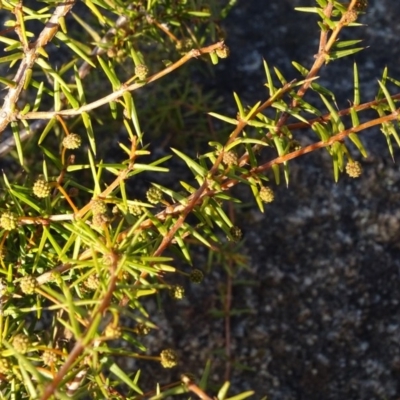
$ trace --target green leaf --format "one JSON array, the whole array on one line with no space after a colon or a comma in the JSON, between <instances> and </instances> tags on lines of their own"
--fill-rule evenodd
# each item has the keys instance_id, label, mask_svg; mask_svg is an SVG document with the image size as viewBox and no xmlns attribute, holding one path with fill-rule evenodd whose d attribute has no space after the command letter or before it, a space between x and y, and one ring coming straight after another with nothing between
<instances>
[{"instance_id":1,"label":"green leaf","mask_svg":"<svg viewBox=\"0 0 400 400\"><path fill-rule=\"evenodd\" d=\"M237 125L238 123L237 119L230 118L213 112L209 112L208 114L216 118L226 122L233 125Z\"/></svg>"},{"instance_id":2,"label":"green leaf","mask_svg":"<svg viewBox=\"0 0 400 400\"><path fill-rule=\"evenodd\" d=\"M67 99L69 103L73 108L73 109L77 110L80 106L79 102L78 101L70 92L65 90L64 87L61 87L61 89Z\"/></svg>"},{"instance_id":3,"label":"green leaf","mask_svg":"<svg viewBox=\"0 0 400 400\"><path fill-rule=\"evenodd\" d=\"M63 166L59 156L54 155L50 150L42 146L41 145L41 150L44 154L44 155L48 157L59 170L62 170Z\"/></svg>"},{"instance_id":4,"label":"green leaf","mask_svg":"<svg viewBox=\"0 0 400 400\"><path fill-rule=\"evenodd\" d=\"M61 100L60 85L58 80L54 80L54 93L53 97L54 103L54 110L57 112L61 110Z\"/></svg>"},{"instance_id":5,"label":"green leaf","mask_svg":"<svg viewBox=\"0 0 400 400\"><path fill-rule=\"evenodd\" d=\"M362 156L366 158L367 156L367 152L360 139L358 135L354 133L350 133L349 136L350 140L354 143L362 155Z\"/></svg>"},{"instance_id":6,"label":"green leaf","mask_svg":"<svg viewBox=\"0 0 400 400\"><path fill-rule=\"evenodd\" d=\"M84 125L86 129L87 134L91 148L94 154L96 155L96 143L90 116L87 112L82 112L81 114Z\"/></svg>"},{"instance_id":7,"label":"green leaf","mask_svg":"<svg viewBox=\"0 0 400 400\"><path fill-rule=\"evenodd\" d=\"M380 81L378 81L378 83L380 86L380 88L386 99L392 113L396 113L396 107L394 102L389 92L384 84Z\"/></svg>"},{"instance_id":8,"label":"green leaf","mask_svg":"<svg viewBox=\"0 0 400 400\"><path fill-rule=\"evenodd\" d=\"M38 141L39 146L43 142L47 135L53 127L57 121L57 120L54 116L53 118L49 120L49 121L46 125Z\"/></svg>"},{"instance_id":9,"label":"green leaf","mask_svg":"<svg viewBox=\"0 0 400 400\"><path fill-rule=\"evenodd\" d=\"M18 60L23 58L23 53L19 52L15 52L17 53L13 53L6 56L0 57L0 63L7 63L9 62Z\"/></svg>"},{"instance_id":10,"label":"green leaf","mask_svg":"<svg viewBox=\"0 0 400 400\"><path fill-rule=\"evenodd\" d=\"M198 175L204 178L208 173L207 169L206 169L202 167L188 156L176 149L172 148L170 149L181 158L188 166L188 167Z\"/></svg>"},{"instance_id":11,"label":"green leaf","mask_svg":"<svg viewBox=\"0 0 400 400\"><path fill-rule=\"evenodd\" d=\"M355 44L362 42L362 40L348 40L346 41L339 41L335 42L333 46L332 45L332 50L341 49L348 47L350 47L354 45Z\"/></svg>"},{"instance_id":12,"label":"green leaf","mask_svg":"<svg viewBox=\"0 0 400 400\"><path fill-rule=\"evenodd\" d=\"M337 111L336 110L330 103L322 93L318 93L329 111L330 115L330 119L332 123L333 131L334 134L339 132L345 130L345 127Z\"/></svg>"},{"instance_id":13,"label":"green leaf","mask_svg":"<svg viewBox=\"0 0 400 400\"><path fill-rule=\"evenodd\" d=\"M219 61L219 58L215 51L209 53L210 58L213 65L217 65Z\"/></svg>"},{"instance_id":14,"label":"green leaf","mask_svg":"<svg viewBox=\"0 0 400 400\"><path fill-rule=\"evenodd\" d=\"M351 49L334 51L329 52L329 55L327 56L329 60L334 60L352 55L353 55L365 49L363 48L365 47L358 47L360 48L355 48Z\"/></svg>"},{"instance_id":15,"label":"green leaf","mask_svg":"<svg viewBox=\"0 0 400 400\"><path fill-rule=\"evenodd\" d=\"M189 250L184 241L179 235L179 233L174 236L174 237L184 257L185 261L191 265L193 265L190 255L190 254Z\"/></svg>"},{"instance_id":16,"label":"green leaf","mask_svg":"<svg viewBox=\"0 0 400 400\"><path fill-rule=\"evenodd\" d=\"M36 112L39 108L41 103L43 91L44 86L44 82L42 81L39 86L36 97L33 108L33 110L31 111Z\"/></svg>"},{"instance_id":17,"label":"green leaf","mask_svg":"<svg viewBox=\"0 0 400 400\"><path fill-rule=\"evenodd\" d=\"M94 191L95 195L99 195L101 192L100 182L99 181L95 163L92 152L88 148L88 156L90 167L91 170L94 183Z\"/></svg>"},{"instance_id":18,"label":"green leaf","mask_svg":"<svg viewBox=\"0 0 400 400\"><path fill-rule=\"evenodd\" d=\"M353 104L357 106L358 105L360 104L360 98L359 81L359 77L357 65L355 62L353 66L354 84L354 95Z\"/></svg>"},{"instance_id":19,"label":"green leaf","mask_svg":"<svg viewBox=\"0 0 400 400\"><path fill-rule=\"evenodd\" d=\"M236 93L234 91L233 95L238 108L240 118L244 118L245 116L245 114L243 106L240 99Z\"/></svg>"},{"instance_id":20,"label":"green leaf","mask_svg":"<svg viewBox=\"0 0 400 400\"><path fill-rule=\"evenodd\" d=\"M245 118L246 122L247 121L251 118L255 117L255 113L256 111L259 107L261 103L260 101L256 103L250 110L247 114Z\"/></svg>"},{"instance_id":21,"label":"green leaf","mask_svg":"<svg viewBox=\"0 0 400 400\"><path fill-rule=\"evenodd\" d=\"M139 143L143 144L142 139L143 141L143 133L141 130L139 120L136 109L134 101L133 96L130 96L130 100L131 104L130 105L131 113L131 117L136 133L137 136L139 140Z\"/></svg>"},{"instance_id":22,"label":"green leaf","mask_svg":"<svg viewBox=\"0 0 400 400\"><path fill-rule=\"evenodd\" d=\"M78 314L82 317L85 316L81 309L78 313L79 308L75 306L74 300L69 288L60 280L61 285L66 301L67 309L69 316L70 325L75 338L79 339L81 336L80 324L77 318Z\"/></svg>"},{"instance_id":23,"label":"green leaf","mask_svg":"<svg viewBox=\"0 0 400 400\"><path fill-rule=\"evenodd\" d=\"M336 104L336 101L334 93L331 91L315 82L314 81L311 85L312 90L313 90L319 94L321 95L329 96L334 103Z\"/></svg>"},{"instance_id":24,"label":"green leaf","mask_svg":"<svg viewBox=\"0 0 400 400\"><path fill-rule=\"evenodd\" d=\"M58 31L56 35L57 38L64 44L68 46L71 50L77 54L79 58L84 60L90 65L94 68L96 67L91 58L89 54L85 50L88 49L87 46L83 46L82 43L80 43L74 40L69 37L64 33L62 31ZM85 47L85 49L81 49Z\"/></svg>"},{"instance_id":25,"label":"green leaf","mask_svg":"<svg viewBox=\"0 0 400 400\"><path fill-rule=\"evenodd\" d=\"M273 172L275 181L275 182L278 186L280 183L280 169L278 164L273 164L272 167Z\"/></svg>"},{"instance_id":26,"label":"green leaf","mask_svg":"<svg viewBox=\"0 0 400 400\"><path fill-rule=\"evenodd\" d=\"M258 206L261 213L264 213L264 204L261 199L259 195L259 190L256 184L254 182L250 187L255 200Z\"/></svg>"},{"instance_id":27,"label":"green leaf","mask_svg":"<svg viewBox=\"0 0 400 400\"><path fill-rule=\"evenodd\" d=\"M272 107L277 109L283 112L287 113L291 115L297 119L308 124L308 120L300 115L297 111L297 110L293 108L288 106L288 105L281 101L277 102L272 103Z\"/></svg>"},{"instance_id":28,"label":"green leaf","mask_svg":"<svg viewBox=\"0 0 400 400\"><path fill-rule=\"evenodd\" d=\"M317 13L319 9L316 7L295 7L295 10L300 12Z\"/></svg>"},{"instance_id":29,"label":"green leaf","mask_svg":"<svg viewBox=\"0 0 400 400\"><path fill-rule=\"evenodd\" d=\"M209 241L202 235L196 230L188 224L184 224L184 229L190 232L191 235L196 238L199 242L203 243L206 247L211 248L211 245Z\"/></svg>"},{"instance_id":30,"label":"green leaf","mask_svg":"<svg viewBox=\"0 0 400 400\"><path fill-rule=\"evenodd\" d=\"M217 395L217 399L220 400L225 400L230 386L230 382L225 382L221 388L220 389Z\"/></svg>"},{"instance_id":31,"label":"green leaf","mask_svg":"<svg viewBox=\"0 0 400 400\"><path fill-rule=\"evenodd\" d=\"M121 87L121 83L116 74L110 62L108 63L103 60L100 56L97 56L100 65L105 73L113 88L115 90L119 89Z\"/></svg>"},{"instance_id":32,"label":"green leaf","mask_svg":"<svg viewBox=\"0 0 400 400\"><path fill-rule=\"evenodd\" d=\"M388 69L386 66L383 71L382 76L381 82L384 86L386 85L386 81L388 78L387 73L388 75ZM383 98L384 96L381 85L380 88L377 94L376 99L379 100Z\"/></svg>"},{"instance_id":33,"label":"green leaf","mask_svg":"<svg viewBox=\"0 0 400 400\"><path fill-rule=\"evenodd\" d=\"M182 204L186 205L188 202L186 198L179 193L176 192L170 189L156 183L152 183L153 186L159 189L164 193L169 196L176 201L180 202Z\"/></svg>"},{"instance_id":34,"label":"green leaf","mask_svg":"<svg viewBox=\"0 0 400 400\"><path fill-rule=\"evenodd\" d=\"M34 201L25 193L24 193L20 190L15 190L14 188L10 188L10 193L17 198L23 203L28 205L31 209L37 211L35 212L41 213L42 211L40 206Z\"/></svg>"},{"instance_id":35,"label":"green leaf","mask_svg":"<svg viewBox=\"0 0 400 400\"><path fill-rule=\"evenodd\" d=\"M89 24L81 18L75 13L71 11L70 13L72 16L83 28L91 37L94 42L99 42L101 41L101 37L96 30L92 28L90 24Z\"/></svg>"},{"instance_id":36,"label":"green leaf","mask_svg":"<svg viewBox=\"0 0 400 400\"><path fill-rule=\"evenodd\" d=\"M207 362L202 375L199 383L199 387L203 390L206 390L207 388L208 381L211 371L211 360L207 360Z\"/></svg>"},{"instance_id":37,"label":"green leaf","mask_svg":"<svg viewBox=\"0 0 400 400\"><path fill-rule=\"evenodd\" d=\"M243 400L249 397L254 395L255 392L253 391L248 391L244 392L235 396L227 398L226 400Z\"/></svg>"},{"instance_id":38,"label":"green leaf","mask_svg":"<svg viewBox=\"0 0 400 400\"><path fill-rule=\"evenodd\" d=\"M359 120L357 112L353 106L350 110L350 113L352 121L352 126L355 127L359 126Z\"/></svg>"},{"instance_id":39,"label":"green leaf","mask_svg":"<svg viewBox=\"0 0 400 400\"><path fill-rule=\"evenodd\" d=\"M301 74L304 78L305 77L308 75L309 71L308 69L304 67L300 64L296 62L293 61L292 64Z\"/></svg>"},{"instance_id":40,"label":"green leaf","mask_svg":"<svg viewBox=\"0 0 400 400\"><path fill-rule=\"evenodd\" d=\"M124 92L123 94L125 109L125 116L126 114L129 118L130 120L132 117L132 110L134 106L132 96L130 92Z\"/></svg>"},{"instance_id":41,"label":"green leaf","mask_svg":"<svg viewBox=\"0 0 400 400\"><path fill-rule=\"evenodd\" d=\"M277 67L274 67L274 70L276 75L283 86L287 84L287 81Z\"/></svg>"},{"instance_id":42,"label":"green leaf","mask_svg":"<svg viewBox=\"0 0 400 400\"><path fill-rule=\"evenodd\" d=\"M142 395L143 393L141 390L134 381L130 378L129 377L117 364L113 363L110 367L109 369L111 373L118 377L119 381L124 383L132 389L137 393Z\"/></svg>"},{"instance_id":43,"label":"green leaf","mask_svg":"<svg viewBox=\"0 0 400 400\"><path fill-rule=\"evenodd\" d=\"M187 12L190 16L191 15L198 17L201 17L206 18L204 17L209 17L211 16L210 12L202 11L189 11Z\"/></svg>"},{"instance_id":44,"label":"green leaf","mask_svg":"<svg viewBox=\"0 0 400 400\"><path fill-rule=\"evenodd\" d=\"M333 163L334 174L334 178L335 182L338 182L339 177L339 173L343 168L343 159L342 144L338 142L334 142L330 149Z\"/></svg>"},{"instance_id":45,"label":"green leaf","mask_svg":"<svg viewBox=\"0 0 400 400\"><path fill-rule=\"evenodd\" d=\"M62 79L60 74L54 71L50 64L42 58L38 58L37 60L36 58L36 64L38 65L43 69L44 73L48 74L61 86L63 86L66 91L70 91L68 84Z\"/></svg>"},{"instance_id":46,"label":"green leaf","mask_svg":"<svg viewBox=\"0 0 400 400\"><path fill-rule=\"evenodd\" d=\"M110 7L106 4L108 3L101 0L90 1L92 0L85 0L85 4L92 12L98 19L101 23L102 25L106 25L108 21L104 13L99 10L98 9L95 5L96 4L100 5L102 8L107 9Z\"/></svg>"},{"instance_id":47,"label":"green leaf","mask_svg":"<svg viewBox=\"0 0 400 400\"><path fill-rule=\"evenodd\" d=\"M276 88L274 87L272 77L266 61L264 60L263 62L266 76L267 80L267 82L266 86L268 87L269 91L269 96L272 97L274 96L276 92Z\"/></svg>"},{"instance_id":48,"label":"green leaf","mask_svg":"<svg viewBox=\"0 0 400 400\"><path fill-rule=\"evenodd\" d=\"M323 22L323 23L329 27L329 29L333 30L336 28L337 24L337 22L333 21L328 17L325 15L324 10L317 8L317 10L316 10Z\"/></svg>"},{"instance_id":49,"label":"green leaf","mask_svg":"<svg viewBox=\"0 0 400 400\"><path fill-rule=\"evenodd\" d=\"M15 143L17 151L19 161L21 166L25 165L24 164L24 160L22 147L22 143L21 143L19 130L18 123L16 122L12 122L11 125L11 127Z\"/></svg>"},{"instance_id":50,"label":"green leaf","mask_svg":"<svg viewBox=\"0 0 400 400\"><path fill-rule=\"evenodd\" d=\"M74 66L74 74L76 86L78 94L78 100L80 104L86 104L86 101L85 94L80 76L79 71L75 63Z\"/></svg>"},{"instance_id":51,"label":"green leaf","mask_svg":"<svg viewBox=\"0 0 400 400\"><path fill-rule=\"evenodd\" d=\"M331 135L331 132L328 131L326 124L322 124L318 122L314 122L311 126L312 130L316 132L319 137L322 141L326 142L330 139Z\"/></svg>"}]
</instances>

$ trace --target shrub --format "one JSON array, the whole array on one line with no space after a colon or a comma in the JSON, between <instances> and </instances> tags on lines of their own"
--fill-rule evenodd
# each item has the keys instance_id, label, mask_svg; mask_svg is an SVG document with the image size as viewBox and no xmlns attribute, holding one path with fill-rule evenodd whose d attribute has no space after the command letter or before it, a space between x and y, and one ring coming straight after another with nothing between
<instances>
[{"instance_id":1,"label":"shrub","mask_svg":"<svg viewBox=\"0 0 400 400\"><path fill-rule=\"evenodd\" d=\"M357 179L363 171L349 149L367 156L359 135L368 128L379 124L393 155L392 141L400 143L395 124L398 120L397 97L390 94L389 85L400 86L385 70L375 99L361 105L357 69L354 65L354 98L349 108L337 111L334 92L318 84L317 74L326 64L361 51L357 40L340 40L342 30L360 25L357 20L367 7L367 0L353 0L345 6L338 1L318 0L315 7L298 9L319 15L320 46L313 65L308 67L292 62L301 78L290 80L264 62L269 99L247 107L236 93L237 115L227 116L210 110L209 115L233 127L227 135L223 125L206 147L203 142L197 144L202 153L195 157L190 136L202 129L201 136L207 138L207 125L200 111L218 105L210 95L200 93L199 71L186 68L190 60L210 66L230 55L218 23L234 4L183 0L147 0L127 4L123 1L47 2L39 10L35 1L31 8L15 1L2 2L7 27L0 34L6 55L0 59L3 66L0 82L8 88L0 116L0 131L9 135L0 149L3 155L10 151L27 173L22 176L6 170L3 176L1 210L1 270L2 274L1 357L2 393L6 398L17 388L23 397L43 398L87 395L91 398L162 398L187 391L208 400L206 383L211 369L208 363L199 381L185 373L181 380L143 394L139 370L125 372L118 360L128 358L160 363L166 369L180 364L179 349L165 348L158 354L147 354L141 338L156 328L143 303L148 296L156 296L162 304L166 292L177 302L185 296L185 287L172 278L180 274L196 285L203 282L203 273L193 260L193 247L207 247L212 257L222 258L229 273L233 273L232 264L244 266L246 261L240 253L241 228L232 222L227 209L240 202L230 191L235 186L249 187L261 212L276 198L271 184L290 183L289 161L322 148L331 156L335 181L344 172ZM171 133L176 147L167 155L157 159L157 149ZM168 170L172 158L185 163L192 177ZM311 129L315 134L315 143L302 147L299 140L300 132ZM379 117L359 122L364 110L375 110ZM226 398L229 383L221 386L218 398ZM166 186L163 174L172 174L171 184ZM235 397L240 400L253 394L247 391ZM304 98L311 91L317 95L309 101ZM142 126L154 129L148 136ZM229 319L229 308L223 316Z\"/></svg>"}]
</instances>

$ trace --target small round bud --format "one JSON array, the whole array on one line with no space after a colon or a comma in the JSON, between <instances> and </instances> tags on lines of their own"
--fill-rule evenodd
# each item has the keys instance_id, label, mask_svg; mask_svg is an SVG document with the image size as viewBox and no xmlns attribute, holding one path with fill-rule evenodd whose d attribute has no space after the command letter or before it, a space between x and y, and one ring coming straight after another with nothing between
<instances>
[{"instance_id":1,"label":"small round bud","mask_svg":"<svg viewBox=\"0 0 400 400\"><path fill-rule=\"evenodd\" d=\"M145 80L147 76L149 71L147 66L143 64L140 64L135 66L135 75L137 75L140 80Z\"/></svg>"},{"instance_id":2,"label":"small round bud","mask_svg":"<svg viewBox=\"0 0 400 400\"><path fill-rule=\"evenodd\" d=\"M83 283L85 287L92 290L96 290L98 287L100 282L98 274L93 274L89 276Z\"/></svg>"},{"instance_id":3,"label":"small round bud","mask_svg":"<svg viewBox=\"0 0 400 400\"><path fill-rule=\"evenodd\" d=\"M194 44L193 40L190 38L186 38L185 40L184 38L183 46L185 49L189 49L193 48Z\"/></svg>"},{"instance_id":4,"label":"small round bud","mask_svg":"<svg viewBox=\"0 0 400 400\"><path fill-rule=\"evenodd\" d=\"M184 44L182 40L178 40L175 45L176 50L181 51L183 48L183 44Z\"/></svg>"},{"instance_id":5,"label":"small round bud","mask_svg":"<svg viewBox=\"0 0 400 400\"><path fill-rule=\"evenodd\" d=\"M362 168L360 163L356 161L351 161L347 163L346 168L346 172L350 177L354 178L358 178L362 173Z\"/></svg>"},{"instance_id":6,"label":"small round bud","mask_svg":"<svg viewBox=\"0 0 400 400\"><path fill-rule=\"evenodd\" d=\"M63 146L68 149L76 149L80 147L82 142L81 136L77 134L73 133L72 133L63 138Z\"/></svg>"},{"instance_id":7,"label":"small round bud","mask_svg":"<svg viewBox=\"0 0 400 400\"><path fill-rule=\"evenodd\" d=\"M274 194L273 190L269 187L261 187L259 193L261 200L266 203L270 203L274 201Z\"/></svg>"},{"instance_id":8,"label":"small round bud","mask_svg":"<svg viewBox=\"0 0 400 400\"><path fill-rule=\"evenodd\" d=\"M153 204L157 204L160 202L161 202L163 194L161 190L160 189L155 187L150 187L146 194L146 196L148 201Z\"/></svg>"},{"instance_id":9,"label":"small round bud","mask_svg":"<svg viewBox=\"0 0 400 400\"><path fill-rule=\"evenodd\" d=\"M161 352L160 356L161 360L161 365L165 368L171 368L175 367L178 363L178 357L176 352L172 349L166 349Z\"/></svg>"},{"instance_id":10,"label":"small round bud","mask_svg":"<svg viewBox=\"0 0 400 400\"><path fill-rule=\"evenodd\" d=\"M26 276L25 276L21 279L20 284L21 291L25 294L33 294L38 284L37 280L32 276L30 275Z\"/></svg>"},{"instance_id":11,"label":"small round bud","mask_svg":"<svg viewBox=\"0 0 400 400\"><path fill-rule=\"evenodd\" d=\"M92 218L92 226L95 228L103 228L103 225L109 223L109 221L108 217L104 214L94 214Z\"/></svg>"},{"instance_id":12,"label":"small round bud","mask_svg":"<svg viewBox=\"0 0 400 400\"><path fill-rule=\"evenodd\" d=\"M115 48L113 47L109 48L107 51L107 55L109 58L113 58L117 56L117 52Z\"/></svg>"},{"instance_id":13,"label":"small round bud","mask_svg":"<svg viewBox=\"0 0 400 400\"><path fill-rule=\"evenodd\" d=\"M242 232L240 228L236 226L232 226L230 229L230 233L232 237L233 242L235 242L235 243L240 241L242 237Z\"/></svg>"},{"instance_id":14,"label":"small round bud","mask_svg":"<svg viewBox=\"0 0 400 400\"><path fill-rule=\"evenodd\" d=\"M6 358L1 357L0 360L0 374L5 375L7 375L6 376L10 374L12 370L12 365L8 359Z\"/></svg>"},{"instance_id":15,"label":"small round bud","mask_svg":"<svg viewBox=\"0 0 400 400\"><path fill-rule=\"evenodd\" d=\"M182 299L185 295L185 290L183 286L179 285L174 285L168 290L170 291L170 295L173 299L178 300Z\"/></svg>"},{"instance_id":16,"label":"small round bud","mask_svg":"<svg viewBox=\"0 0 400 400\"><path fill-rule=\"evenodd\" d=\"M129 213L137 217L144 213L143 212L142 207L136 204L128 205Z\"/></svg>"},{"instance_id":17,"label":"small round bud","mask_svg":"<svg viewBox=\"0 0 400 400\"><path fill-rule=\"evenodd\" d=\"M110 253L103 254L102 262L106 265L108 266L117 265L118 259L118 255L112 252L108 252Z\"/></svg>"},{"instance_id":18,"label":"small round bud","mask_svg":"<svg viewBox=\"0 0 400 400\"><path fill-rule=\"evenodd\" d=\"M193 269L189 276L190 281L194 283L200 283L203 281L204 277L204 276L203 272L199 269Z\"/></svg>"},{"instance_id":19,"label":"small round bud","mask_svg":"<svg viewBox=\"0 0 400 400\"><path fill-rule=\"evenodd\" d=\"M148 334L149 333L151 329L146 325L142 323L140 323L136 325L133 330L136 334L140 336L144 336Z\"/></svg>"},{"instance_id":20,"label":"small round bud","mask_svg":"<svg viewBox=\"0 0 400 400\"><path fill-rule=\"evenodd\" d=\"M51 367L52 366L56 363L58 358L56 353L55 352L50 350L45 350L41 356L43 363L43 364Z\"/></svg>"},{"instance_id":21,"label":"small round bud","mask_svg":"<svg viewBox=\"0 0 400 400\"><path fill-rule=\"evenodd\" d=\"M91 207L93 215L100 214L106 214L107 212L107 205L101 200L92 200L91 205Z\"/></svg>"},{"instance_id":22,"label":"small round bud","mask_svg":"<svg viewBox=\"0 0 400 400\"><path fill-rule=\"evenodd\" d=\"M121 64L125 60L127 55L125 50L124 49L120 49L117 51L116 60L118 64Z\"/></svg>"},{"instance_id":23,"label":"small round bud","mask_svg":"<svg viewBox=\"0 0 400 400\"><path fill-rule=\"evenodd\" d=\"M37 179L35 183L34 182L33 191L34 195L40 198L44 198L48 197L51 191L51 187L49 183L42 177Z\"/></svg>"},{"instance_id":24,"label":"small round bud","mask_svg":"<svg viewBox=\"0 0 400 400\"><path fill-rule=\"evenodd\" d=\"M120 338L122 334L122 331L120 327L118 326L114 326L113 324L109 324L106 328L104 333L107 338L114 339Z\"/></svg>"},{"instance_id":25,"label":"small round bud","mask_svg":"<svg viewBox=\"0 0 400 400\"><path fill-rule=\"evenodd\" d=\"M216 53L218 57L223 59L228 57L230 52L229 47L224 44L223 45L221 48L216 49Z\"/></svg>"},{"instance_id":26,"label":"small round bud","mask_svg":"<svg viewBox=\"0 0 400 400\"><path fill-rule=\"evenodd\" d=\"M17 334L13 339L12 344L15 350L19 353L24 354L28 351L29 345L30 344L29 337L24 334Z\"/></svg>"},{"instance_id":27,"label":"small round bud","mask_svg":"<svg viewBox=\"0 0 400 400\"><path fill-rule=\"evenodd\" d=\"M227 152L223 152L223 156L222 161L225 165L230 166L237 165L238 163L238 157L236 153L232 151L225 151Z\"/></svg>"},{"instance_id":28,"label":"small round bud","mask_svg":"<svg viewBox=\"0 0 400 400\"><path fill-rule=\"evenodd\" d=\"M4 248L0 248L0 260L4 260L5 257L7 253L7 250Z\"/></svg>"},{"instance_id":29,"label":"small round bud","mask_svg":"<svg viewBox=\"0 0 400 400\"><path fill-rule=\"evenodd\" d=\"M344 14L343 23L347 25L351 23L356 21L358 17L358 14L356 10L354 9L348 11Z\"/></svg>"},{"instance_id":30,"label":"small round bud","mask_svg":"<svg viewBox=\"0 0 400 400\"><path fill-rule=\"evenodd\" d=\"M18 220L16 216L12 212L8 211L6 211L1 215L0 220L0 224L4 229L9 231L17 228L18 224Z\"/></svg>"}]
</instances>

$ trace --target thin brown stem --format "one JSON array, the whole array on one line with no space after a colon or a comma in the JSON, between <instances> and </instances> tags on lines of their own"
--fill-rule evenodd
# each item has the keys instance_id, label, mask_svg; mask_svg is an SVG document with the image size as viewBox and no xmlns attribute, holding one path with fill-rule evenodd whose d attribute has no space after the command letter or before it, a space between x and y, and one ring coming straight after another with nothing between
<instances>
[{"instance_id":1,"label":"thin brown stem","mask_svg":"<svg viewBox=\"0 0 400 400\"><path fill-rule=\"evenodd\" d=\"M223 42L218 42L214 44L200 49L193 49L186 54L179 60L157 73L146 79L146 82L135 83L128 85L121 85L121 88L113 92L106 96L91 103L86 104L76 109L71 109L56 111L29 112L23 115L19 114L15 117L18 119L24 119L28 120L35 119L50 119L56 116L61 116L70 117L80 115L85 112L91 111L99 107L110 103L117 100L122 97L124 93L134 91L142 87L146 84L153 82L169 74L189 61L202 55L210 53L223 46Z\"/></svg>"},{"instance_id":2,"label":"thin brown stem","mask_svg":"<svg viewBox=\"0 0 400 400\"><path fill-rule=\"evenodd\" d=\"M40 49L46 46L53 38L58 31L60 19L66 16L72 8L75 3L75 0L65 0L56 7L53 14L50 18L41 32L37 40L32 44L24 48L24 57L22 60L17 72L12 80L16 83L16 87L9 88L7 95L5 96L3 105L0 111L0 132L1 134L10 122L15 119L17 112L15 108L25 84L25 80L27 76L27 71L33 68L37 58L38 58Z\"/></svg>"}]
</instances>

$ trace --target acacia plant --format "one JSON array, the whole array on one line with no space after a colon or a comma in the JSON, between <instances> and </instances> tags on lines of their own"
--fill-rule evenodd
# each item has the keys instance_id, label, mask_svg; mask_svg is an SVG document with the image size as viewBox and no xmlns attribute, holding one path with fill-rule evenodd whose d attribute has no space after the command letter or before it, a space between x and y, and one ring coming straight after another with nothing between
<instances>
[{"instance_id":1,"label":"acacia plant","mask_svg":"<svg viewBox=\"0 0 400 400\"><path fill-rule=\"evenodd\" d=\"M348 27L362 26L357 20L367 7L367 0L352 0L346 4L336 0L317 0L314 7L298 9L319 15L320 41L313 64L307 67L293 61L293 77L287 78L264 62L269 97L254 105L244 105L236 93L237 114L228 116L210 111L209 115L233 126L228 136L222 126L201 154L193 154L192 148L170 148L169 155L159 159L152 155L161 139L143 132L147 122L167 124L169 114L180 117L182 102L164 101L172 81L175 91L172 99L183 99L185 87L185 103L198 128L205 118L192 99L189 64L214 65L230 54L218 24L235 2L191 0L102 0L25 2L14 0L1 0L4 25L0 37L3 48L0 77L5 95L0 115L1 155L9 161L3 165L1 204L1 260L0 369L2 398L73 398L158 399L188 391L203 399L216 398L207 388L208 365L200 380L184 374L181 381L162 386L154 382L153 391L144 393L139 370L128 371L119 365L127 358L160 362L164 368L179 367L178 350L166 348L159 354L149 354L140 337L156 328L143 302L150 296L161 297L166 291L179 300L184 294L184 286L170 284L175 273L201 284L203 273L192 261L192 247L203 246L215 255L227 253L224 237L232 244L241 240L241 230L228 218L227 207L240 201L231 195L231 187L249 187L260 210L275 198L271 184L289 183L291 160L322 148L331 155L335 181L343 171L355 178L361 174L361 165L353 158L355 153L367 156L360 135L368 128L379 124L392 153L392 141L400 142L396 129L398 114L396 103L400 95L390 95L388 84L400 85L385 69L376 98L361 104L357 69L354 65L354 98L350 108L337 110L334 93L318 83L318 73L330 63L360 51L359 40L341 40L341 32ZM173 188L153 182L142 192L131 187L145 185L144 175L178 174L164 165L174 157L184 162L193 178L179 181ZM300 138L305 129L315 132L315 142L302 148ZM377 118L359 120L364 110L376 110ZM151 99L151 111L146 106L146 97L161 92L165 98ZM107 144L118 142L119 153L109 155ZM226 399L229 383L223 384L217 398ZM242 399L253 394L248 391L233 398ZM188 133L176 131L177 140ZM14 168L10 156L21 166ZM309 91L315 94L307 100Z\"/></svg>"}]
</instances>

